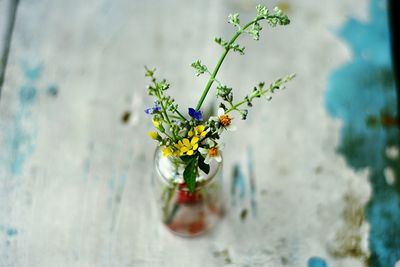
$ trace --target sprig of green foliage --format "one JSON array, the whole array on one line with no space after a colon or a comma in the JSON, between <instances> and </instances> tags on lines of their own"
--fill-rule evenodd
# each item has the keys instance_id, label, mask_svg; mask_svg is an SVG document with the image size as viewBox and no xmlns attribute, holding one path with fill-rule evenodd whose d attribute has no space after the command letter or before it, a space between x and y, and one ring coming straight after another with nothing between
<instances>
[{"instance_id":1,"label":"sprig of green foliage","mask_svg":"<svg viewBox=\"0 0 400 267\"><path fill-rule=\"evenodd\" d=\"M262 96L266 96L268 101L270 101L273 97L269 94L273 94L276 90L280 90L284 88L284 84L295 78L295 74L291 74L281 78L277 79L274 83L270 84L267 88L265 88L265 84L264 82L260 82L257 86L254 87L252 93L244 97L244 99L232 105L232 101L227 101L230 105L230 106L226 111L226 113L229 113L233 111L237 111L241 113L242 114L246 114L247 116L247 110L242 110L238 108L244 104L247 104L248 108L253 106L252 101L256 98L261 98Z\"/></svg>"},{"instance_id":2,"label":"sprig of green foliage","mask_svg":"<svg viewBox=\"0 0 400 267\"><path fill-rule=\"evenodd\" d=\"M243 33L246 33L252 36L254 40L259 40L260 32L262 28L259 21L265 20L270 26L274 27L278 25L288 25L290 21L286 14L285 14L277 7L275 7L272 13L265 7L259 4L256 8L257 14L256 18L246 24L242 26L239 18L239 14L235 13L228 16L228 22L233 25L237 28L236 32L229 42L224 40L220 37L216 37L214 40L224 48L224 50L211 75L207 84L196 106L196 110L200 109L208 93L227 54L231 50L238 52L243 56L245 47L239 46L241 45L235 43L236 39Z\"/></svg>"},{"instance_id":3,"label":"sprig of green foliage","mask_svg":"<svg viewBox=\"0 0 400 267\"><path fill-rule=\"evenodd\" d=\"M196 61L191 64L191 65L196 71L196 76L198 76L202 74L203 74L208 71L207 67L205 65L201 64L201 61L200 60L196 60Z\"/></svg>"}]
</instances>

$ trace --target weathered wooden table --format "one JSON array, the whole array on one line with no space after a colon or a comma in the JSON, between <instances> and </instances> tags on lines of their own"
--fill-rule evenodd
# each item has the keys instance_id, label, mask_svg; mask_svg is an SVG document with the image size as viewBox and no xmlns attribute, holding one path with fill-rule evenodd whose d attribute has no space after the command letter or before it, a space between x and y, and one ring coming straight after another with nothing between
<instances>
[{"instance_id":1,"label":"weathered wooden table","mask_svg":"<svg viewBox=\"0 0 400 267\"><path fill-rule=\"evenodd\" d=\"M237 90L237 95L244 95L258 81L271 80L295 71L298 77L270 102L259 103L252 109L247 121L238 123L239 130L226 138L224 173L226 214L215 230L200 238L188 239L173 236L158 221L150 181L154 143L146 136L151 124L142 111L151 104L145 89L144 65L157 67L159 76L168 78L178 102L193 106L205 83L204 79L195 77L189 63L198 58L212 67L222 50L212 41L215 36L230 36L234 30L225 21L228 13L239 12L243 21L252 18L256 2L251 0L217 1L141 1L71 0L65 1L35 0L0 0L0 74L4 81L1 87L0 110L0 266L223 266L377 266L392 267L400 260L399 155L399 132L395 125L395 88L391 69L386 2L377 0L364 1L270 1L265 3L271 7L278 4L287 11L293 22L288 27L264 30L259 43L243 37L239 42L247 46L245 56L229 55L219 77ZM235 167L240 175L233 175Z\"/></svg>"}]
</instances>

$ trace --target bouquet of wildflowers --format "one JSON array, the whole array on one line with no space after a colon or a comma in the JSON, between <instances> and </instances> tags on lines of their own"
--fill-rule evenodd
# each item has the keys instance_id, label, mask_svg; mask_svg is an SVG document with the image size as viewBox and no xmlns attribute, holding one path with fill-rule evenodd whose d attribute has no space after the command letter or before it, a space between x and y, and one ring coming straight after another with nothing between
<instances>
[{"instance_id":1,"label":"bouquet of wildflowers","mask_svg":"<svg viewBox=\"0 0 400 267\"><path fill-rule=\"evenodd\" d=\"M236 27L236 32L230 40L225 40L221 38L215 38L215 42L221 46L223 50L222 54L212 72L198 59L190 65L195 69L197 76L205 74L210 76L196 107L187 107L187 112L181 112L173 98L165 94L170 86L165 79L159 80L155 77L155 70L146 68L146 76L151 79L151 83L148 87L148 94L155 98L155 105L145 110L146 114L151 116L156 131L149 132L149 136L158 142L165 157L173 157L178 158L185 163L183 175L185 184L190 192L194 192L199 169L208 175L210 168L210 162L214 160L220 163L222 146L219 138L227 131L231 131L235 129L234 123L237 115L242 119L246 119L248 112L248 108L252 106L254 99L264 97L269 101L274 92L282 88L285 83L293 78L293 74L279 79L268 85L263 82L255 86L248 95L236 102L234 98L233 89L217 79L217 74L225 58L230 51L243 55L245 48L235 42L241 34L249 34L254 40L258 40L262 29L261 22L266 21L271 27L290 24L288 17L277 7L271 11L259 4L256 8L257 14L255 18L246 24L241 24L238 14L230 14L228 22ZM216 98L220 101L217 114L207 119L203 117L202 104L212 88L214 88Z\"/></svg>"}]
</instances>

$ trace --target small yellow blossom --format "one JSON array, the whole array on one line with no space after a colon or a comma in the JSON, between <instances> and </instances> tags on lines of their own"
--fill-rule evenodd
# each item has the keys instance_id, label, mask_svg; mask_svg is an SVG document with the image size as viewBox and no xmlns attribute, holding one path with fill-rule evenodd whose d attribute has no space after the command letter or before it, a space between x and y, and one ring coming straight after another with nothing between
<instances>
[{"instance_id":1,"label":"small yellow blossom","mask_svg":"<svg viewBox=\"0 0 400 267\"><path fill-rule=\"evenodd\" d=\"M160 121L156 120L152 120L153 124L157 129L160 128Z\"/></svg>"},{"instance_id":2,"label":"small yellow blossom","mask_svg":"<svg viewBox=\"0 0 400 267\"><path fill-rule=\"evenodd\" d=\"M163 149L162 147L163 156L166 156L167 157L173 154L173 152L172 148L168 147L164 147Z\"/></svg>"},{"instance_id":3,"label":"small yellow blossom","mask_svg":"<svg viewBox=\"0 0 400 267\"><path fill-rule=\"evenodd\" d=\"M189 156L194 154L194 151L196 151L198 147L198 145L199 137L195 136L190 140L190 142L188 138L184 138L184 139L179 141L178 144L175 145L176 148L180 150L180 155L189 155Z\"/></svg>"},{"instance_id":4,"label":"small yellow blossom","mask_svg":"<svg viewBox=\"0 0 400 267\"><path fill-rule=\"evenodd\" d=\"M180 150L174 150L173 154L176 158L177 157L181 156L181 154Z\"/></svg>"},{"instance_id":5,"label":"small yellow blossom","mask_svg":"<svg viewBox=\"0 0 400 267\"><path fill-rule=\"evenodd\" d=\"M152 139L157 140L158 138L158 133L154 131L150 131L148 134Z\"/></svg>"},{"instance_id":6,"label":"small yellow blossom","mask_svg":"<svg viewBox=\"0 0 400 267\"><path fill-rule=\"evenodd\" d=\"M195 127L195 134L201 137L204 137L207 133L207 131L205 131L205 126L203 125L199 125Z\"/></svg>"},{"instance_id":7,"label":"small yellow blossom","mask_svg":"<svg viewBox=\"0 0 400 267\"><path fill-rule=\"evenodd\" d=\"M205 126L203 125L199 125L194 128L194 132L193 130L191 130L188 132L188 136L189 138L193 136L198 136L202 137L206 136L207 132L206 130L205 132Z\"/></svg>"},{"instance_id":8,"label":"small yellow blossom","mask_svg":"<svg viewBox=\"0 0 400 267\"><path fill-rule=\"evenodd\" d=\"M178 152L178 156L181 156L182 155L181 150L180 152L182 145L183 147L183 144L180 140L178 143L174 144L175 149L177 150L174 150Z\"/></svg>"}]
</instances>

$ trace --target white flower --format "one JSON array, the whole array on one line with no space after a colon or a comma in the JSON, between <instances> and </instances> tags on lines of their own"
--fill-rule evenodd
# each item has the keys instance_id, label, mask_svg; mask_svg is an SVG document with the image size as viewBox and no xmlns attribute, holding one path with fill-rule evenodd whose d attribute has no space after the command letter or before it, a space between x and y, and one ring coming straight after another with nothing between
<instances>
[{"instance_id":1,"label":"white flower","mask_svg":"<svg viewBox=\"0 0 400 267\"><path fill-rule=\"evenodd\" d=\"M223 108L219 108L218 111L218 117L211 117L212 120L218 121L221 127L221 131L223 129L225 129L229 131L234 131L236 130L236 126L232 125L232 121L233 119L230 115L226 114Z\"/></svg>"},{"instance_id":2,"label":"white flower","mask_svg":"<svg viewBox=\"0 0 400 267\"><path fill-rule=\"evenodd\" d=\"M207 164L210 164L211 160L214 160L221 163L222 159L220 151L222 150L222 147L218 146L213 142L212 141L213 146L211 146L207 149L208 148L203 148L201 147L198 149L200 153L204 156L205 156L205 160L203 161Z\"/></svg>"}]
</instances>

